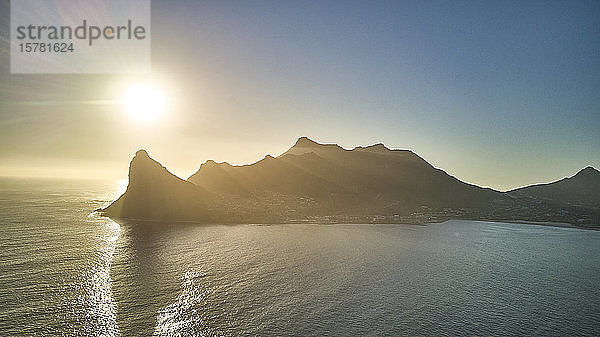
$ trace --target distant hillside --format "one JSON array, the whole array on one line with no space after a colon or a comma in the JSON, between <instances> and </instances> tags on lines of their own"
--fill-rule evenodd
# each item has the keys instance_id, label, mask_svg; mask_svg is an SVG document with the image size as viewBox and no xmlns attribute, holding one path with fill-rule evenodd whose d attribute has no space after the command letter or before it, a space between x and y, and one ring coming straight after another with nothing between
<instances>
[{"instance_id":1,"label":"distant hillside","mask_svg":"<svg viewBox=\"0 0 600 337\"><path fill-rule=\"evenodd\" d=\"M509 194L522 197L530 197L556 204L562 204L587 208L600 209L600 172L592 167L586 167L573 176L552 183L533 185L513 190L508 192Z\"/></svg>"}]
</instances>

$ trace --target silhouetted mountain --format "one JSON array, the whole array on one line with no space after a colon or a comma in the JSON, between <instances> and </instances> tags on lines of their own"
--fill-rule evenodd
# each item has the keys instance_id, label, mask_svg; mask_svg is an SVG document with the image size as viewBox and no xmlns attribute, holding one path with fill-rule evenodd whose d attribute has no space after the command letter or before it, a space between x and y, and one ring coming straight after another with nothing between
<instances>
[{"instance_id":1,"label":"silhouetted mountain","mask_svg":"<svg viewBox=\"0 0 600 337\"><path fill-rule=\"evenodd\" d=\"M128 218L162 220L197 220L202 221L209 220L208 205L213 197L209 192L187 181L178 178L157 162L149 157L148 153L144 150L138 150L131 162L129 170L129 183L125 193L103 211L109 216L117 218Z\"/></svg>"},{"instance_id":2,"label":"silhouetted mountain","mask_svg":"<svg viewBox=\"0 0 600 337\"><path fill-rule=\"evenodd\" d=\"M287 151L276 158L269 155L254 164L238 166L208 160L186 181L174 176L142 150L137 152L130 165L129 186L121 197L103 211L110 217L164 220L181 220L201 222L295 222L300 221L323 222L419 222L439 221L450 218L544 221L557 221L584 224L598 223L599 172L591 167L583 170L573 177L549 184L531 186L504 193L465 183L434 167L411 151L390 149L381 144L347 150L335 144L320 144L303 136Z\"/></svg>"},{"instance_id":3,"label":"silhouetted mountain","mask_svg":"<svg viewBox=\"0 0 600 337\"><path fill-rule=\"evenodd\" d=\"M483 207L495 199L505 199L501 193L467 184L432 166L411 151L403 150L390 150L382 144L346 150L335 144L319 144L303 136L288 151L276 158L268 156L264 159L251 165L235 166L210 162L205 163L187 180L219 195L233 194L242 196L251 193L275 193L312 199L317 203L315 208L318 214L337 214L342 213L369 214L403 214L422 206L433 208L448 207Z\"/></svg>"},{"instance_id":4,"label":"silhouetted mountain","mask_svg":"<svg viewBox=\"0 0 600 337\"><path fill-rule=\"evenodd\" d=\"M592 167L586 167L573 176L552 183L533 185L513 190L507 193L515 196L524 197L530 197L554 204L600 209L600 172Z\"/></svg>"}]
</instances>

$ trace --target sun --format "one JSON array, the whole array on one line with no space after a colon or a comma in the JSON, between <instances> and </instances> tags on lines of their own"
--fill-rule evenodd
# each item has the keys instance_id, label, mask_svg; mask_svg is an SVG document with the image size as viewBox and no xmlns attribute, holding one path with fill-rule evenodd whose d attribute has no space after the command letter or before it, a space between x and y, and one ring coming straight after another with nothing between
<instances>
[{"instance_id":1,"label":"sun","mask_svg":"<svg viewBox=\"0 0 600 337\"><path fill-rule=\"evenodd\" d=\"M124 90L121 101L124 106L127 113L134 119L138 121L149 122L158 119L163 112L165 105L165 97L163 92L157 85L150 83L136 83L129 86Z\"/></svg>"}]
</instances>

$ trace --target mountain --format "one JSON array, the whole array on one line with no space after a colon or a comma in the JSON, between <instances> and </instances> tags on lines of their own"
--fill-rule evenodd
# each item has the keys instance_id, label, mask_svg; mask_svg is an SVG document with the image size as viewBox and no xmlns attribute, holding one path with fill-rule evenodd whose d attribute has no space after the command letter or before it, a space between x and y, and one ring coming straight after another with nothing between
<instances>
[{"instance_id":1,"label":"mountain","mask_svg":"<svg viewBox=\"0 0 600 337\"><path fill-rule=\"evenodd\" d=\"M130 164L129 184L125 193L109 206L101 211L109 217L159 220L228 223L338 222L423 222L440 221L451 218L566 222L580 224L600 223L600 212L598 200L600 189L598 170L588 167L574 176L554 183L531 186L504 193L466 183L433 166L410 150L388 149L384 144L345 149L336 144L321 144L302 136L289 150L276 157L268 155L256 163L238 166L207 160L187 181L176 177L143 150L138 151Z\"/></svg>"},{"instance_id":2,"label":"mountain","mask_svg":"<svg viewBox=\"0 0 600 337\"><path fill-rule=\"evenodd\" d=\"M517 189L507 192L513 196L534 198L551 204L572 206L585 208L600 209L600 172L592 167L586 167L573 176L565 178L555 182L544 184L538 184Z\"/></svg>"},{"instance_id":3,"label":"mountain","mask_svg":"<svg viewBox=\"0 0 600 337\"><path fill-rule=\"evenodd\" d=\"M244 196L260 194L276 194L306 198L315 201L314 214L338 214L342 213L375 214L405 214L423 206L431 208L454 207L483 207L496 199L501 200L505 198L501 193L465 183L432 166L413 152L406 150L391 150L380 144L347 150L335 144L320 144L302 136L288 151L276 158L269 156L254 164L241 166L232 166L226 163L217 164L211 161L204 164L187 180L215 194Z\"/></svg>"},{"instance_id":4,"label":"mountain","mask_svg":"<svg viewBox=\"0 0 600 337\"><path fill-rule=\"evenodd\" d=\"M107 215L116 218L126 218L160 220L187 220L206 221L212 218L209 212L209 205L213 197L209 192L189 182L177 177L156 161L150 158L146 150L138 150L131 162L129 169L129 181L126 192L115 201L102 211Z\"/></svg>"}]
</instances>

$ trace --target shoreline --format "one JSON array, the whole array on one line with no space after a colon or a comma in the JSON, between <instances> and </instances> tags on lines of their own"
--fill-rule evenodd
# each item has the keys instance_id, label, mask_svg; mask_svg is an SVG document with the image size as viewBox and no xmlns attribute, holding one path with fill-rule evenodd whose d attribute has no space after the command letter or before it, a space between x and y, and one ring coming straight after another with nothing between
<instances>
[{"instance_id":1,"label":"shoreline","mask_svg":"<svg viewBox=\"0 0 600 337\"><path fill-rule=\"evenodd\" d=\"M472 219L450 218L437 221L425 222L347 222L325 221L281 221L273 222L269 221L259 222L234 222L230 221L206 223L189 220L173 220L151 219L115 218L106 215L95 210L90 213L95 214L99 216L108 218L120 224L139 224L143 223L157 225L164 223L184 225L206 225L210 226L221 225L290 225L298 224L311 225L398 225L421 226L427 226L431 224L442 224L449 221L462 221L485 222L512 224L518 224L544 226L549 227L566 228L588 230L600 231L600 225L595 224L586 226L578 226L573 224L561 222L548 222L540 221L518 220L484 219Z\"/></svg>"}]
</instances>

